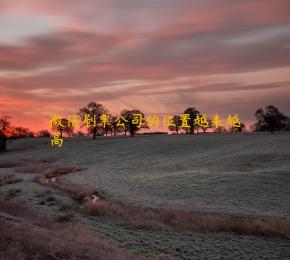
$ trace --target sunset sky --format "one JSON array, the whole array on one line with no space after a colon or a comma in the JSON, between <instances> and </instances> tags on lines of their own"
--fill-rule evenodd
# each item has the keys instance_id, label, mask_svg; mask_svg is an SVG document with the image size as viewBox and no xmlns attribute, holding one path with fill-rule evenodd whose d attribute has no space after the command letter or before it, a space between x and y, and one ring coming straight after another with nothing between
<instances>
[{"instance_id":1,"label":"sunset sky","mask_svg":"<svg viewBox=\"0 0 290 260\"><path fill-rule=\"evenodd\" d=\"M52 114L70 115L75 113L89 102L94 101L104 104L114 115L125 109L138 108L147 114L180 114L188 107L194 107L210 116L218 112L222 117L229 113L238 113L242 121L253 124L255 110L269 104L273 104L286 114L290 116L290 0L199 0L78 0L0 0L0 114L11 115L13 124L28 127L34 130L47 129Z\"/></svg>"}]
</instances>

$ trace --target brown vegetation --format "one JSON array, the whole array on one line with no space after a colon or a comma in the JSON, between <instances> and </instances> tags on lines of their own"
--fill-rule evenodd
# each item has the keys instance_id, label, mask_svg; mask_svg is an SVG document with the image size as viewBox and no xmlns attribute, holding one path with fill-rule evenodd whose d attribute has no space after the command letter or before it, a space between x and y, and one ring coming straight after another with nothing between
<instances>
[{"instance_id":1,"label":"brown vegetation","mask_svg":"<svg viewBox=\"0 0 290 260\"><path fill-rule=\"evenodd\" d=\"M44 171L42 175L37 178L38 183L52 186L68 194L72 198L82 203L81 206L81 211L87 214L98 216L104 216L114 218L123 221L129 226L136 228L153 229L164 229L204 231L213 232L231 232L243 235L260 235L290 239L290 219L268 218L261 218L241 217L223 214L185 212L181 211L162 209L154 209L138 206L124 205L120 203L113 202L97 197L99 199L95 201L86 198L98 195L98 193L80 185L72 184L64 184L58 180L52 183L51 179L70 172L80 170L79 168L73 166L61 168L60 166L56 167L52 166Z\"/></svg>"},{"instance_id":2,"label":"brown vegetation","mask_svg":"<svg viewBox=\"0 0 290 260\"><path fill-rule=\"evenodd\" d=\"M59 216L55 218L49 217L33 210L21 201L11 201L8 203L0 199L0 258L3 259L121 259L145 259L134 255L130 255L123 250L114 246L108 244L84 227L76 223L66 221L68 216Z\"/></svg>"},{"instance_id":3,"label":"brown vegetation","mask_svg":"<svg viewBox=\"0 0 290 260\"><path fill-rule=\"evenodd\" d=\"M98 216L105 216L119 220L134 228L155 229L189 230L215 232L231 232L243 235L260 235L290 239L290 219L268 218L261 218L241 217L223 214L203 213L186 212L173 210L147 208L140 206L123 205L122 203L111 202L101 198L98 193L80 185L72 184L63 184L58 177L64 174L80 170L80 168L72 166L63 167L58 165L49 165L43 162L41 167L36 166L40 175L35 179L38 183L56 188L66 193L72 198L81 203L81 211L87 214ZM93 196L97 197L97 200L87 199ZM27 166L31 172L31 166Z\"/></svg>"},{"instance_id":4,"label":"brown vegetation","mask_svg":"<svg viewBox=\"0 0 290 260\"><path fill-rule=\"evenodd\" d=\"M263 218L240 217L222 214L204 213L196 213L162 209L152 209L139 206L123 206L123 205L106 201L99 201L95 203L88 201L83 205L82 209L85 213L98 216L106 216L120 219L124 221L129 225L135 228L156 229L164 229L205 231L214 232L231 232L243 235L260 235L290 239L290 221L285 219Z\"/></svg>"},{"instance_id":5,"label":"brown vegetation","mask_svg":"<svg viewBox=\"0 0 290 260\"><path fill-rule=\"evenodd\" d=\"M0 175L0 186L2 186L12 184L23 181L21 178L14 177L16 176L13 174L6 174L4 175Z\"/></svg>"}]
</instances>

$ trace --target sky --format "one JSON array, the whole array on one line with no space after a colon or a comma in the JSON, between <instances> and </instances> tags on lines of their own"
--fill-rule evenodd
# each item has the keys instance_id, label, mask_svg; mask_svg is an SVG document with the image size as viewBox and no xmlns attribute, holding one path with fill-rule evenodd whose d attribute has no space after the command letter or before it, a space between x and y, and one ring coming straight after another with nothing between
<instances>
[{"instance_id":1,"label":"sky","mask_svg":"<svg viewBox=\"0 0 290 260\"><path fill-rule=\"evenodd\" d=\"M223 117L230 113L237 113L242 121L250 124L255 121L254 111L271 103L277 107L284 113L290 116L290 0L284 0L214 0L85 0L24 0L0 0L0 115L11 115L13 125L28 127L33 130L48 129L51 116L57 114L64 116L72 115L91 101L103 104L113 114L117 114L124 109L139 109L147 115L168 115L181 114L188 107L194 107L209 117L217 113Z\"/></svg>"}]
</instances>

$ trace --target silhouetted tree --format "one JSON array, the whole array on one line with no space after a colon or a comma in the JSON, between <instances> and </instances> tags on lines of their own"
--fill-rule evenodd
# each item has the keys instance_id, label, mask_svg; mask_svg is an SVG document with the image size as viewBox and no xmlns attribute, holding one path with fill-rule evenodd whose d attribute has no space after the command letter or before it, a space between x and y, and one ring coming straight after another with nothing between
<instances>
[{"instance_id":1,"label":"silhouetted tree","mask_svg":"<svg viewBox=\"0 0 290 260\"><path fill-rule=\"evenodd\" d=\"M266 110L260 109L258 109L255 113L255 115L258 121L256 124L256 130L259 131L269 131L272 133L275 131L281 130L285 128L287 123L287 116L286 116L282 113L276 107L272 105L268 105L265 109Z\"/></svg>"},{"instance_id":2,"label":"silhouetted tree","mask_svg":"<svg viewBox=\"0 0 290 260\"><path fill-rule=\"evenodd\" d=\"M109 119L108 123L104 124L102 127L103 131L103 135L107 136L109 134L107 133L112 133L112 117L113 116L109 115Z\"/></svg>"},{"instance_id":3,"label":"silhouetted tree","mask_svg":"<svg viewBox=\"0 0 290 260\"><path fill-rule=\"evenodd\" d=\"M64 132L70 137L74 135L74 128L71 124L68 119L64 119L65 129L64 127Z\"/></svg>"},{"instance_id":4,"label":"silhouetted tree","mask_svg":"<svg viewBox=\"0 0 290 260\"><path fill-rule=\"evenodd\" d=\"M118 125L118 117L116 116L112 116L111 119L111 134L117 135L118 132L122 132L124 130L122 126Z\"/></svg>"},{"instance_id":5,"label":"silhouetted tree","mask_svg":"<svg viewBox=\"0 0 290 260\"><path fill-rule=\"evenodd\" d=\"M145 115L139 110L130 110L132 111L127 110L123 110L121 113L121 116L127 121L124 121L124 127L125 135L128 130L132 138L134 136L136 132L143 128L149 128L145 119ZM141 115L142 119L141 121L139 116L136 115ZM136 124L135 122L136 119ZM137 122L138 120L138 124ZM140 124L140 128L139 126Z\"/></svg>"},{"instance_id":6,"label":"silhouetted tree","mask_svg":"<svg viewBox=\"0 0 290 260\"><path fill-rule=\"evenodd\" d=\"M227 129L223 126L219 126L212 132L217 133L224 133L228 132Z\"/></svg>"},{"instance_id":7,"label":"silhouetted tree","mask_svg":"<svg viewBox=\"0 0 290 260\"><path fill-rule=\"evenodd\" d=\"M69 120L65 118L61 118L59 123L58 124L53 126L52 129L52 130L57 131L60 133L60 137L63 137L63 133L66 133L70 138L73 134L74 127L71 124Z\"/></svg>"},{"instance_id":8,"label":"silhouetted tree","mask_svg":"<svg viewBox=\"0 0 290 260\"><path fill-rule=\"evenodd\" d=\"M174 117L173 115L173 124L175 124L175 126L170 125L168 128L170 131L175 131L177 135L178 133L179 135L179 131L181 128L182 123L180 119L181 119L180 116L175 115Z\"/></svg>"},{"instance_id":9,"label":"silhouetted tree","mask_svg":"<svg viewBox=\"0 0 290 260\"><path fill-rule=\"evenodd\" d=\"M242 132L246 130L246 125L244 123L240 123L240 127L233 126L228 130L231 132Z\"/></svg>"},{"instance_id":10,"label":"silhouetted tree","mask_svg":"<svg viewBox=\"0 0 290 260\"><path fill-rule=\"evenodd\" d=\"M208 126L200 126L200 127L203 131L204 134L208 129L213 127L213 125L211 119L207 118L208 124Z\"/></svg>"},{"instance_id":11,"label":"silhouetted tree","mask_svg":"<svg viewBox=\"0 0 290 260\"><path fill-rule=\"evenodd\" d=\"M11 138L23 138L34 137L34 133L27 128L21 127L14 127L13 129L12 127L11 134Z\"/></svg>"},{"instance_id":12,"label":"silhouetted tree","mask_svg":"<svg viewBox=\"0 0 290 260\"><path fill-rule=\"evenodd\" d=\"M285 128L286 131L289 131L290 129L290 117L288 117L287 122Z\"/></svg>"},{"instance_id":13,"label":"silhouetted tree","mask_svg":"<svg viewBox=\"0 0 290 260\"><path fill-rule=\"evenodd\" d=\"M86 135L81 131L80 130L78 131L77 132L76 136L83 137Z\"/></svg>"},{"instance_id":14,"label":"silhouetted tree","mask_svg":"<svg viewBox=\"0 0 290 260\"><path fill-rule=\"evenodd\" d=\"M95 102L91 102L85 107L80 109L78 114L80 115L83 122L84 122L88 114L89 116L90 121L87 125L86 122L84 125L88 127L88 132L93 134L93 139L95 139L97 134L99 134L98 131L99 128L100 130L100 118L102 114L107 114L108 112L102 104L99 104ZM94 115L95 117L95 123L94 120Z\"/></svg>"},{"instance_id":15,"label":"silhouetted tree","mask_svg":"<svg viewBox=\"0 0 290 260\"><path fill-rule=\"evenodd\" d=\"M124 135L127 135L127 133L129 130L129 123L125 121L128 121L123 117L126 117L128 112L129 112L128 110L124 110L122 111L121 112L121 117L120 121L123 125L122 124L121 128L124 133ZM123 120L124 119L126 120Z\"/></svg>"},{"instance_id":16,"label":"silhouetted tree","mask_svg":"<svg viewBox=\"0 0 290 260\"><path fill-rule=\"evenodd\" d=\"M41 130L35 135L38 137L42 138L47 137L51 137L51 135L49 131L47 130Z\"/></svg>"},{"instance_id":17,"label":"silhouetted tree","mask_svg":"<svg viewBox=\"0 0 290 260\"><path fill-rule=\"evenodd\" d=\"M201 114L200 113L196 108L192 107L188 108L184 111L184 114L189 114L189 116L188 125L190 126L189 129L189 134L194 134L194 130L195 126L194 121L197 115ZM188 128L183 128L187 131L185 132L188 132Z\"/></svg>"},{"instance_id":18,"label":"silhouetted tree","mask_svg":"<svg viewBox=\"0 0 290 260\"><path fill-rule=\"evenodd\" d=\"M10 117L6 116L1 116L0 119L0 152L5 152L7 150L6 147L6 142L8 138L9 131L11 131L10 120L9 122Z\"/></svg>"}]
</instances>

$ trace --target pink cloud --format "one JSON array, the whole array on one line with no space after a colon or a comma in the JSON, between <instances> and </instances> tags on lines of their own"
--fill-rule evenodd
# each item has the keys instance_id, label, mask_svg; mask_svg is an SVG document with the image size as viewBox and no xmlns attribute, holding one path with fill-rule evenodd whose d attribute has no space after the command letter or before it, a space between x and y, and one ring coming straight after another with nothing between
<instances>
[{"instance_id":1,"label":"pink cloud","mask_svg":"<svg viewBox=\"0 0 290 260\"><path fill-rule=\"evenodd\" d=\"M277 85L277 79L271 78L271 71L290 67L289 51L290 41L290 32L287 28L290 22L289 1L282 0L274 1L196 1L140 1L124 0L121 7L118 0L98 1L29 1L22 2L1 1L0 8L1 13L13 12L20 14L46 16L53 21L61 21L54 32L45 32L19 40L12 45L0 44L0 82L2 113L10 113L16 121L36 129L44 127L49 113L62 107L64 113L74 112L80 107L93 100L105 103L108 107L117 112L124 108L136 106L148 111L155 107L166 112L174 110L179 112L187 106L198 106L208 111L218 104L223 104L225 110L235 104L242 109L247 117L252 118L252 110L260 101L257 93L264 91L263 101L270 103L275 91L275 102L290 110L285 99L286 84L290 78L282 75L278 82L284 82L282 87ZM256 81L243 76L258 71L267 71L267 77L263 80ZM223 75L222 81L212 78L216 75ZM238 74L237 80L231 78ZM231 102L225 99L231 97ZM248 97L253 97L250 102Z\"/></svg>"}]
</instances>

